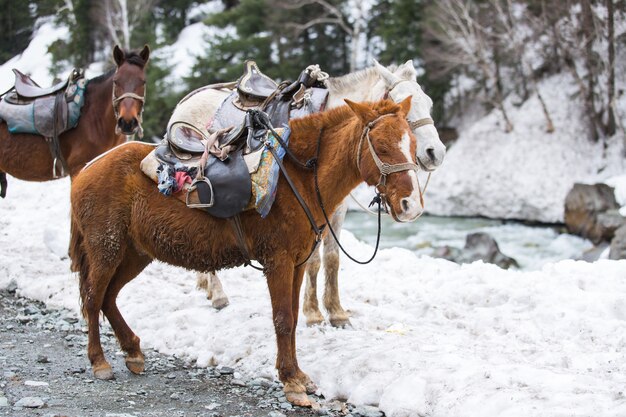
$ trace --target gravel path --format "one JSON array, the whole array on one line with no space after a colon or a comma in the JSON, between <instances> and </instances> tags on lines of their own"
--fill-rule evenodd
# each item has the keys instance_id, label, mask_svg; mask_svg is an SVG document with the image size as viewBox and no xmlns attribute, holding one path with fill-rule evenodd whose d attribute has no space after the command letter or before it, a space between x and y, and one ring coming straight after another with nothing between
<instances>
[{"instance_id":1,"label":"gravel path","mask_svg":"<svg viewBox=\"0 0 626 417\"><path fill-rule=\"evenodd\" d=\"M328 402L316 397L323 407L319 410L294 408L286 402L281 387L277 382L264 379L245 381L231 368L198 368L177 358L166 356L150 350L144 351L146 358L146 373L136 376L127 371L113 335L108 326L103 326L102 344L107 357L112 359L112 365L117 379L113 381L94 381L86 355L87 335L84 331L84 322L77 320L68 310L46 310L43 304L17 297L13 288L0 291L0 416L81 417L85 416L122 417L200 416L207 417L263 416L274 417L288 416L307 417L319 415L379 417L383 415L374 407L357 409L340 402Z\"/></svg>"}]
</instances>

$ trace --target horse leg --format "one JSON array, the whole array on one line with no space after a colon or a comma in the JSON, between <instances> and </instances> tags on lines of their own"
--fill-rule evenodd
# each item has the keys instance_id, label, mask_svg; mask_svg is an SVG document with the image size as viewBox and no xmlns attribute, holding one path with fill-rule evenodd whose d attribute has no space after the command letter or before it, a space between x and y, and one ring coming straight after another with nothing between
<instances>
[{"instance_id":1,"label":"horse leg","mask_svg":"<svg viewBox=\"0 0 626 417\"><path fill-rule=\"evenodd\" d=\"M323 257L325 276L324 306L329 314L329 320L332 326L337 327L343 327L350 325L349 314L345 311L341 305L339 297L338 281L339 263L339 247L333 238L329 233L324 240ZM347 204L344 202L335 212L331 219L331 225L338 238L340 234L342 225L347 211Z\"/></svg>"},{"instance_id":2,"label":"horse leg","mask_svg":"<svg viewBox=\"0 0 626 417\"><path fill-rule=\"evenodd\" d=\"M197 288L206 290L208 300L212 300L212 307L218 310L220 310L229 304L228 298L224 292L221 282L217 276L215 271L211 271L207 273L197 273Z\"/></svg>"},{"instance_id":3,"label":"horse leg","mask_svg":"<svg viewBox=\"0 0 626 417\"><path fill-rule=\"evenodd\" d=\"M304 266L300 266L295 268L293 276L292 303L293 329L291 340L291 348L293 357L296 358L296 332L299 314L300 291L303 279L303 272ZM299 383L304 386L307 394L312 394L317 391L317 387L313 382L308 375L303 372L299 367L296 359L296 377ZM307 319L307 325L309 324ZM307 266L306 265L308 271L308 264Z\"/></svg>"},{"instance_id":4,"label":"horse leg","mask_svg":"<svg viewBox=\"0 0 626 417\"><path fill-rule=\"evenodd\" d=\"M7 188L8 183L7 182L6 173L4 172L0 172L0 197L5 199Z\"/></svg>"},{"instance_id":5,"label":"horse leg","mask_svg":"<svg viewBox=\"0 0 626 417\"><path fill-rule=\"evenodd\" d=\"M113 372L111 366L106 360L101 346L99 326L99 315L101 310L106 289L111 278L112 274L104 273L97 275L91 272L81 284L81 296L83 303L83 308L88 324L88 357L90 361L94 375L98 379L109 380L114 378Z\"/></svg>"},{"instance_id":6,"label":"horse leg","mask_svg":"<svg viewBox=\"0 0 626 417\"><path fill-rule=\"evenodd\" d=\"M294 405L303 406L312 406L306 394L306 387L299 382L300 378L295 349L295 323L297 319L297 310L294 316L293 304L294 290L299 294L300 286L298 282L294 282L294 264L288 261L274 263L266 266L266 277L271 299L273 318L277 342L277 355L276 366L278 370L279 378L284 383L284 392L288 401ZM301 284L303 273L302 268L298 268L300 277L299 283Z\"/></svg>"},{"instance_id":7,"label":"horse leg","mask_svg":"<svg viewBox=\"0 0 626 417\"><path fill-rule=\"evenodd\" d=\"M307 326L318 325L322 323L324 319L319 309L317 294L317 276L321 264L320 251L319 247L312 255L306 265L306 278L307 276L303 308L303 313L306 318L306 322Z\"/></svg>"},{"instance_id":8,"label":"horse leg","mask_svg":"<svg viewBox=\"0 0 626 417\"><path fill-rule=\"evenodd\" d=\"M118 267L105 293L102 309L113 329L117 338L121 348L126 354L125 362L127 367L132 373L138 374L144 371L144 356L140 348L140 339L133 332L125 321L120 312L116 303L117 295L124 286L138 275L152 260L148 257L128 248L126 252L125 256L122 262Z\"/></svg>"}]
</instances>

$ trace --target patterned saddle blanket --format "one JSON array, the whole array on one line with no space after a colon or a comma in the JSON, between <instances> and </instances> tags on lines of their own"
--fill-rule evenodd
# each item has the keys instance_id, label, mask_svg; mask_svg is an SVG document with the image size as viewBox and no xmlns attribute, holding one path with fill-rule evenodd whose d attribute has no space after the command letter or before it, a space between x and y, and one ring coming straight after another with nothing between
<instances>
[{"instance_id":1,"label":"patterned saddle blanket","mask_svg":"<svg viewBox=\"0 0 626 417\"><path fill-rule=\"evenodd\" d=\"M24 133L37 134L49 138L56 136L76 126L80 117L82 107L85 100L84 96L87 83L82 70L74 69L67 82L58 84L66 84L66 88L51 87L47 89L42 89L34 85L31 89L21 90L14 88L5 94L0 101L0 119L6 122L10 133ZM27 95L22 95L19 91L26 91ZM16 71L16 77L21 77L20 73ZM19 84L28 87L29 85Z\"/></svg>"}]
</instances>

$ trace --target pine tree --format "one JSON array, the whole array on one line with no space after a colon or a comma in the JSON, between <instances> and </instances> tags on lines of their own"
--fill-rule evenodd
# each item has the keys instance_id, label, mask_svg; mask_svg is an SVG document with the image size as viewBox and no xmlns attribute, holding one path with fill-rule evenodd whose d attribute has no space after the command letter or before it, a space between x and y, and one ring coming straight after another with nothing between
<instances>
[{"instance_id":1,"label":"pine tree","mask_svg":"<svg viewBox=\"0 0 626 417\"><path fill-rule=\"evenodd\" d=\"M24 50L29 44L33 31L34 21L34 17L31 11L31 2L26 1L4 0L0 0L0 26L2 29L0 32L0 63L3 63Z\"/></svg>"}]
</instances>

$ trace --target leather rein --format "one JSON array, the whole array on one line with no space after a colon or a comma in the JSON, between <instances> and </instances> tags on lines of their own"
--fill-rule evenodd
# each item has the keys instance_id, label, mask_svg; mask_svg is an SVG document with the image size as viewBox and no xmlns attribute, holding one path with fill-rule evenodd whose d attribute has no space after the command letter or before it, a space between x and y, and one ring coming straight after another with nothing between
<instances>
[{"instance_id":1,"label":"leather rein","mask_svg":"<svg viewBox=\"0 0 626 417\"><path fill-rule=\"evenodd\" d=\"M139 138L143 138L142 116L144 108L146 91L144 85L144 95L142 96L132 92L126 92L119 96L115 96L115 87L116 83L113 81L112 92L112 103L115 117L116 121L116 133L121 134L120 128L117 126L117 122L119 119L119 105L122 100L126 98L131 98L140 101L142 106L139 114L137 118L138 120L138 129L137 134Z\"/></svg>"},{"instance_id":2,"label":"leather rein","mask_svg":"<svg viewBox=\"0 0 626 417\"><path fill-rule=\"evenodd\" d=\"M361 172L360 166L361 150L364 140L367 139L369 151L380 173L380 178L376 187L377 193L370 205L378 204L378 221L376 245L373 253L368 260L364 261L353 258L343 247L331 225L321 194L318 178L318 166L323 128L320 129L317 142L316 156L305 163L301 162L289 149L280 135L274 130L268 117L260 111L252 110L254 119L257 123L271 131L279 143L285 150L287 155L300 168L313 169L316 195L320 207L327 223L319 227L315 221L310 209L298 191L277 154L276 150L269 141L264 142L265 147L269 149L296 198L306 214L315 235L315 239L310 252L304 260L296 265L296 268L306 263L310 258L322 240L324 230L327 225L337 244L344 254L353 261L360 264L369 264L375 257L379 247L381 231L381 214L383 210L383 205L387 207L386 194L386 179L389 174L408 170L419 171L419 166L411 162L392 164L384 163L378 156L372 144L369 133L380 120L395 115L391 114L382 115L366 125L359 141L357 152L357 170ZM237 215L233 225L240 248L248 260L245 264L259 270L263 269L249 263L251 258L244 241L240 220Z\"/></svg>"}]
</instances>

